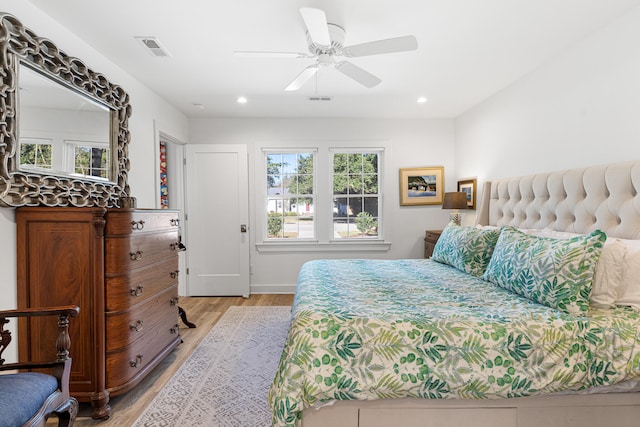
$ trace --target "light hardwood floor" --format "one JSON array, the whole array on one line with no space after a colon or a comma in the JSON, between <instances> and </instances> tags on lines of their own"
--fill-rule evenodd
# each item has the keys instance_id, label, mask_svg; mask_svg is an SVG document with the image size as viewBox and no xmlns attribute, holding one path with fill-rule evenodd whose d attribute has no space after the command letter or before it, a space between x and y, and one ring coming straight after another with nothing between
<instances>
[{"instance_id":1,"label":"light hardwood floor","mask_svg":"<svg viewBox=\"0 0 640 427\"><path fill-rule=\"evenodd\" d=\"M162 362L134 389L126 393L111 399L112 415L108 420L99 421L90 418L91 408L90 403L81 403L79 413L74 426L92 426L125 427L130 426L198 345L228 308L232 306L291 306L293 299L293 295L252 295L248 298L236 297L180 297L180 305L186 312L189 321L194 323L198 326L193 329L188 328L180 321L180 332L184 342L179 346ZM57 425L57 420L54 416L47 425Z\"/></svg>"}]
</instances>

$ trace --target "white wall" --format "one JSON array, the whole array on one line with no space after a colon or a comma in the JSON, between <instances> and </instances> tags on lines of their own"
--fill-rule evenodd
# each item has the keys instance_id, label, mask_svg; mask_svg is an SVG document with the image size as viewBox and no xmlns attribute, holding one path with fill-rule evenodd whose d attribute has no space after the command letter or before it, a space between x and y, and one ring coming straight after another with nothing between
<instances>
[{"instance_id":1,"label":"white wall","mask_svg":"<svg viewBox=\"0 0 640 427\"><path fill-rule=\"evenodd\" d=\"M190 143L209 144L246 144L249 152L250 213L253 217L258 203L263 203L257 188L262 165L260 155L261 146L295 147L302 143L311 143L319 147L332 146L338 142L360 144L375 140L375 146L384 145L388 164L386 175L385 211L387 215L385 239L392 242L390 251L379 253L348 252L344 253L259 253L253 244L260 238L256 232L255 217L250 226L252 275L251 280L251 292L290 291L296 282L299 267L309 259L345 257L354 258L419 258L423 256L424 230L429 229L441 229L448 221L448 212L443 211L440 206L421 206L399 207L399 167L445 166L445 189L450 192L457 187L457 177L454 165L454 143L453 120L307 119L191 119L190 124Z\"/></svg>"},{"instance_id":2,"label":"white wall","mask_svg":"<svg viewBox=\"0 0 640 427\"><path fill-rule=\"evenodd\" d=\"M131 132L131 142L129 146L129 157L131 161L131 169L129 179L132 195L138 197L138 207L156 207L157 192L155 180L156 170L155 158L149 153L156 153L157 132L161 131L183 141L188 140L188 122L185 116L148 89L143 83L136 80L73 34L26 1L0 0L0 11L11 13L39 36L49 38L68 54L82 59L90 68L105 75L111 82L120 86L129 93L133 114L129 122L129 128ZM0 283L0 309L14 308L16 304L16 292L15 213L13 209L0 208L0 238L4 245L3 253L0 259L0 269L2 276Z\"/></svg>"},{"instance_id":3,"label":"white wall","mask_svg":"<svg viewBox=\"0 0 640 427\"><path fill-rule=\"evenodd\" d=\"M456 119L456 169L462 175L477 175L482 180L630 160L640 158L640 7L603 28L518 82L477 106Z\"/></svg>"},{"instance_id":4,"label":"white wall","mask_svg":"<svg viewBox=\"0 0 640 427\"><path fill-rule=\"evenodd\" d=\"M392 242L391 251L374 256L389 258L421 257L424 229L440 228L446 223L447 213L433 206L400 207L398 203L397 170L401 167L445 165L445 185L448 192L455 189L457 179L477 177L480 191L483 180L494 178L640 158L640 48L640 7L600 30L529 75L454 120L278 119L194 119L190 121L99 53L26 2L0 0L0 9L14 14L37 33L52 39L67 52L79 57L130 93L134 113L130 123L132 138L129 153L132 163L130 185L140 207L154 207L157 199L155 160L149 153L156 153L157 132L162 132L189 143L247 143L250 154L250 209L254 211L257 198L255 187L256 149L262 142L277 143L282 147L295 146L297 141L313 139L317 141L384 140L392 157L389 178L394 180L386 200L391 206L391 226L386 237ZM261 254L252 248L253 291L295 283L298 267L306 260L327 254ZM3 296L0 307L11 307L15 302L15 252L9 251L0 261L5 279L0 287ZM15 241L15 230L12 211L5 211L0 218L0 234L5 242ZM349 253L345 256L372 256L368 254ZM467 223L472 215L465 214Z\"/></svg>"}]
</instances>

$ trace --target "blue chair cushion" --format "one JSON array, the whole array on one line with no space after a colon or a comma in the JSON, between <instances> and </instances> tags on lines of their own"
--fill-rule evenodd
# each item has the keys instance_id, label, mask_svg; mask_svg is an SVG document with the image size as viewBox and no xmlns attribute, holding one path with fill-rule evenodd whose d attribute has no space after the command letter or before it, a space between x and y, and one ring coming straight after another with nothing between
<instances>
[{"instance_id":1,"label":"blue chair cushion","mask_svg":"<svg viewBox=\"0 0 640 427\"><path fill-rule=\"evenodd\" d=\"M0 427L10 427L21 426L26 422L35 414L45 401L58 387L56 378L50 375L38 373L28 372L24 373L0 375Z\"/></svg>"}]
</instances>

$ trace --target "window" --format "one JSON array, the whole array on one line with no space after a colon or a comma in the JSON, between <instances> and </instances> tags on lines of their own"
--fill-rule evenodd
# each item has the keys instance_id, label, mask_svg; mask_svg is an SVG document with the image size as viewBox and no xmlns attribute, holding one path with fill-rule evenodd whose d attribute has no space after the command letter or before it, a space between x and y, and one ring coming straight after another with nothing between
<instances>
[{"instance_id":1,"label":"window","mask_svg":"<svg viewBox=\"0 0 640 427\"><path fill-rule=\"evenodd\" d=\"M267 219L267 239L315 239L314 210L314 152L269 152L266 156L267 182Z\"/></svg>"},{"instance_id":2,"label":"window","mask_svg":"<svg viewBox=\"0 0 640 427\"><path fill-rule=\"evenodd\" d=\"M259 251L283 251L288 250L333 251L388 250L389 242L385 242L383 236L382 170L384 163L384 148L355 147L307 148L296 147L285 149L263 149L264 169L260 186L263 190L262 236L264 242L256 244Z\"/></svg>"},{"instance_id":3,"label":"window","mask_svg":"<svg viewBox=\"0 0 640 427\"><path fill-rule=\"evenodd\" d=\"M110 162L109 160L110 150L103 144L94 144L86 142L75 142L66 141L73 149L73 169L74 173L94 177L108 179L109 175Z\"/></svg>"},{"instance_id":4,"label":"window","mask_svg":"<svg viewBox=\"0 0 640 427\"><path fill-rule=\"evenodd\" d=\"M378 238L379 208L380 204L379 181L379 154L375 152L340 152L334 151L332 156L333 174L333 238L338 239L365 239Z\"/></svg>"},{"instance_id":5,"label":"window","mask_svg":"<svg viewBox=\"0 0 640 427\"><path fill-rule=\"evenodd\" d=\"M20 167L50 169L52 169L52 141L47 139L27 138L20 138Z\"/></svg>"}]
</instances>

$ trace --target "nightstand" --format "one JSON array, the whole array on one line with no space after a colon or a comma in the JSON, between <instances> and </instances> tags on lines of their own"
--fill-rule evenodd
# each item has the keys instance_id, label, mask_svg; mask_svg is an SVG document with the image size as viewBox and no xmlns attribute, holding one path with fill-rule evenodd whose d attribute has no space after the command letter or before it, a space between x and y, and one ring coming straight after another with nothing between
<instances>
[{"instance_id":1,"label":"nightstand","mask_svg":"<svg viewBox=\"0 0 640 427\"><path fill-rule=\"evenodd\" d=\"M442 230L426 230L425 234L424 243L424 258L431 258L435 245L441 234Z\"/></svg>"}]
</instances>

